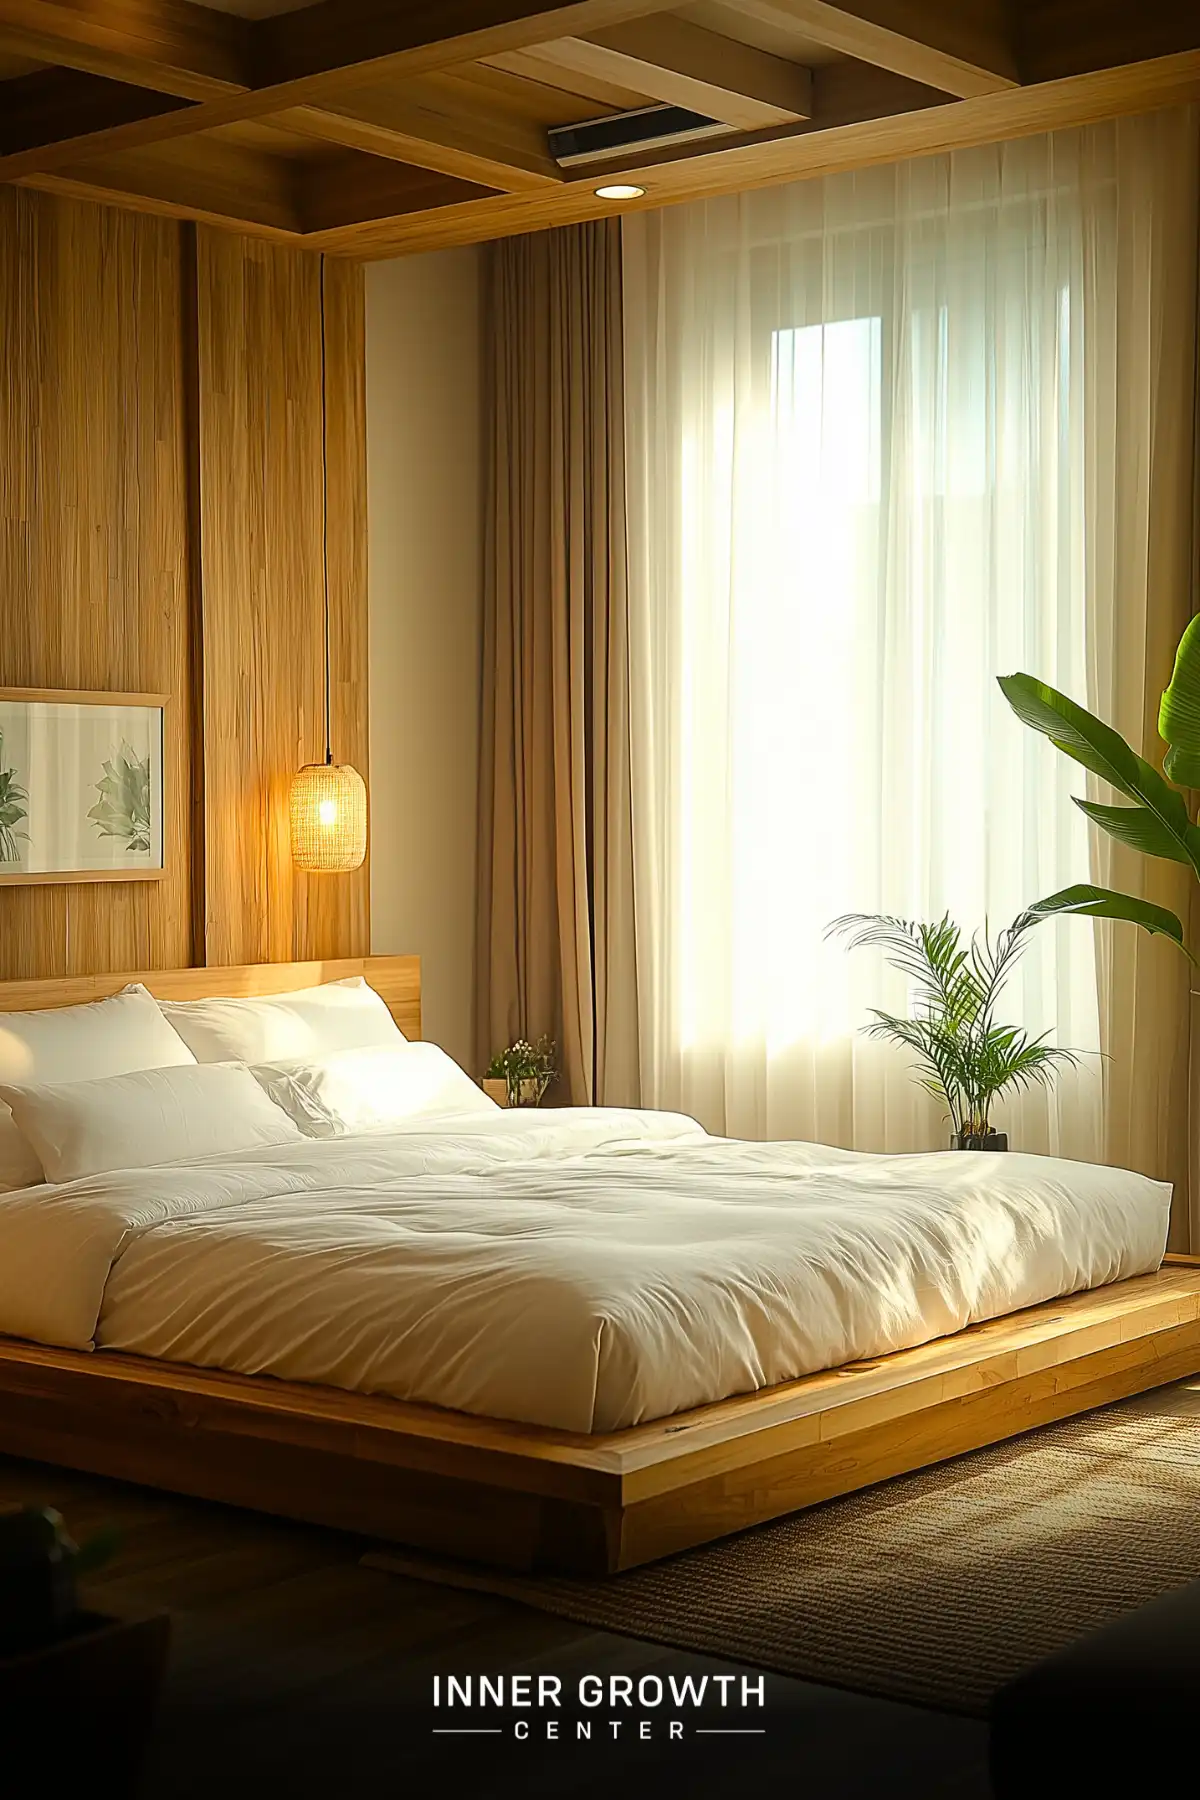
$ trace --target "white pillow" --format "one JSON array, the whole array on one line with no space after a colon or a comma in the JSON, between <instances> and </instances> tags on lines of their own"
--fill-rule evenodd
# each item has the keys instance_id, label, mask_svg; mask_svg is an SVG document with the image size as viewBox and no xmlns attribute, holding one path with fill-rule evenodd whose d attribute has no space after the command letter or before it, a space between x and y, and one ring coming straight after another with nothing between
<instances>
[{"instance_id":1,"label":"white pillow","mask_svg":"<svg viewBox=\"0 0 1200 1800\"><path fill-rule=\"evenodd\" d=\"M232 1061L254 1064L317 1059L342 1050L373 1045L400 1045L406 1042L382 999L360 976L303 990L249 998L217 998L180 1002L161 1002L162 1012L201 1063Z\"/></svg>"},{"instance_id":2,"label":"white pillow","mask_svg":"<svg viewBox=\"0 0 1200 1800\"><path fill-rule=\"evenodd\" d=\"M0 1082L61 1084L152 1068L195 1064L194 1055L165 1019L146 988L134 983L110 998L70 1007L0 1014ZM41 1182L42 1167L5 1107L0 1107L0 1192Z\"/></svg>"},{"instance_id":3,"label":"white pillow","mask_svg":"<svg viewBox=\"0 0 1200 1800\"><path fill-rule=\"evenodd\" d=\"M431 1043L404 1043L397 1047L380 1046L344 1051L311 1063L254 1067L252 1072L270 1096L311 1137L332 1137L392 1129L444 1114L496 1114L500 1109L446 1053Z\"/></svg>"},{"instance_id":4,"label":"white pillow","mask_svg":"<svg viewBox=\"0 0 1200 1800\"><path fill-rule=\"evenodd\" d=\"M63 1182L113 1170L150 1167L294 1142L302 1136L293 1121L270 1100L245 1067L195 1064L57 1085L20 1085L0 1083L0 1098L9 1105L20 1130L40 1159L48 1181Z\"/></svg>"},{"instance_id":5,"label":"white pillow","mask_svg":"<svg viewBox=\"0 0 1200 1800\"><path fill-rule=\"evenodd\" d=\"M40 1163L18 1129L10 1111L5 1107L0 1107L0 1194L41 1183L44 1178Z\"/></svg>"}]
</instances>

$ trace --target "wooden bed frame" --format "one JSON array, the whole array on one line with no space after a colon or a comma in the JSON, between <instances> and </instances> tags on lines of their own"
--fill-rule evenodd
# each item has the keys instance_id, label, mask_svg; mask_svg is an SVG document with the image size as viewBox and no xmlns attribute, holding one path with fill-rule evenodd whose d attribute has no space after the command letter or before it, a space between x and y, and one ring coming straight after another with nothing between
<instances>
[{"instance_id":1,"label":"wooden bed frame","mask_svg":"<svg viewBox=\"0 0 1200 1800\"><path fill-rule=\"evenodd\" d=\"M206 1371L113 1352L72 1353L0 1338L0 1451L521 1570L613 1573L1200 1371L1200 1258L1169 1258L1161 1271L1027 1310L872 1362L851 1365L616 1433L586 1436L522 1426L328 1388ZM333 962L0 984L0 1011L70 1004L104 995L137 978L162 998L273 992L362 972L378 990L408 1037L420 1035L419 965L416 958L369 958Z\"/></svg>"}]
</instances>

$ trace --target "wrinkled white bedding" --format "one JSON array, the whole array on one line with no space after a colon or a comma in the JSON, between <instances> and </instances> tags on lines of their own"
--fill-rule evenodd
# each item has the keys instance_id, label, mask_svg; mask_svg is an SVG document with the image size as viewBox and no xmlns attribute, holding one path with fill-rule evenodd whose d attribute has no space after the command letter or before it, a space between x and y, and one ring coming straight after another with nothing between
<instances>
[{"instance_id":1,"label":"wrinkled white bedding","mask_svg":"<svg viewBox=\"0 0 1200 1800\"><path fill-rule=\"evenodd\" d=\"M0 1197L0 1332L67 1347L104 1346L182 1362L320 1383L581 1432L611 1430L828 1367L908 1347L988 1317L1157 1268L1165 1248L1170 1186L1125 1171L1017 1154L862 1155L798 1142L761 1144L714 1139L677 1114L578 1109L443 1120L419 1132L300 1143L181 1166L122 1172Z\"/></svg>"}]
</instances>

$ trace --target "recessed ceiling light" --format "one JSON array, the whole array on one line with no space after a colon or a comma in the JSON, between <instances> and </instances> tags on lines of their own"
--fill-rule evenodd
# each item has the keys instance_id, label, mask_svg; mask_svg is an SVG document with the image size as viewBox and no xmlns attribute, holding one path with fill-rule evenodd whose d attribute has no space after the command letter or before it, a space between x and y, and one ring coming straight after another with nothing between
<instances>
[{"instance_id":1,"label":"recessed ceiling light","mask_svg":"<svg viewBox=\"0 0 1200 1800\"><path fill-rule=\"evenodd\" d=\"M642 197L646 191L644 187L631 184L610 184L596 188L595 193L597 197L610 200L627 200Z\"/></svg>"}]
</instances>

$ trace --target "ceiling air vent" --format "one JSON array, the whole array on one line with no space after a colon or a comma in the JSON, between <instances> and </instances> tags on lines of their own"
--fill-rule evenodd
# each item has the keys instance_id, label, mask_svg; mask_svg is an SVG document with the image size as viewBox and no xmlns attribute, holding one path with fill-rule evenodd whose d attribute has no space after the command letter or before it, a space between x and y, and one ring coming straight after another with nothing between
<instances>
[{"instance_id":1,"label":"ceiling air vent","mask_svg":"<svg viewBox=\"0 0 1200 1800\"><path fill-rule=\"evenodd\" d=\"M632 153L729 133L729 125L682 107L664 104L612 115L574 125L548 129L548 142L551 155L560 167L610 160L620 160Z\"/></svg>"}]
</instances>

